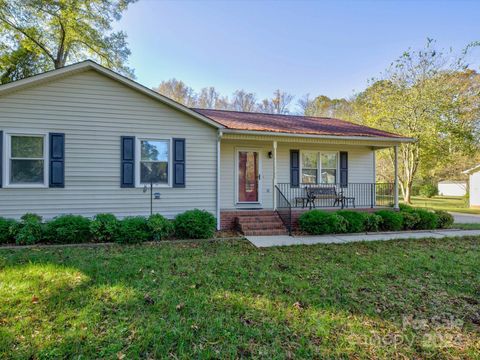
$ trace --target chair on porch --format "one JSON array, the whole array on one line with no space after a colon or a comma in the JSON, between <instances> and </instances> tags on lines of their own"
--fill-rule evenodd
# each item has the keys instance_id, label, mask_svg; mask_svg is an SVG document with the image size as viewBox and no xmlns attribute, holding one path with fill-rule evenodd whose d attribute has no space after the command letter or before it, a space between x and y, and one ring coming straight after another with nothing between
<instances>
[{"instance_id":1,"label":"chair on porch","mask_svg":"<svg viewBox=\"0 0 480 360\"><path fill-rule=\"evenodd\" d=\"M341 206L343 209L346 205L348 207L349 202L355 207L355 197L345 197L342 191L338 192L335 186L304 186L304 195L295 198L295 206L298 207L298 204L301 203L303 208L308 207L311 209L316 207L316 200L333 200L333 207L337 206Z\"/></svg>"}]
</instances>

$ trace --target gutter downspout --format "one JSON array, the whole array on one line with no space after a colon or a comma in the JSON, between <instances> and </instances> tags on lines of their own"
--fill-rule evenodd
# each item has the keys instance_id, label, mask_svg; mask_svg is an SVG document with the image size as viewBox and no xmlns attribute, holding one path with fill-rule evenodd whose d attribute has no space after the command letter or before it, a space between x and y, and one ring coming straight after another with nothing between
<instances>
[{"instance_id":1,"label":"gutter downspout","mask_svg":"<svg viewBox=\"0 0 480 360\"><path fill-rule=\"evenodd\" d=\"M223 135L222 131L218 129L217 140L217 156L216 163L217 161L216 178L216 210L217 226L217 230L221 230L221 224L220 203L220 177L221 179L220 172L220 164L221 158L220 154L221 146L221 139Z\"/></svg>"}]
</instances>

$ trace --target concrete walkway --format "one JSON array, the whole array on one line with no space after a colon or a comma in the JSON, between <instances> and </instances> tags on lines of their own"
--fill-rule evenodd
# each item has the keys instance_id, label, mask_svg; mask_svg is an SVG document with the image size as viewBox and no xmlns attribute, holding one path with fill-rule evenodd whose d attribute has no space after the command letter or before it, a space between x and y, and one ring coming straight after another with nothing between
<instances>
[{"instance_id":1,"label":"concrete walkway","mask_svg":"<svg viewBox=\"0 0 480 360\"><path fill-rule=\"evenodd\" d=\"M403 239L441 238L448 237L480 236L480 230L433 230L431 231L390 232L378 233L341 234L324 235L318 236L303 236L293 237L285 235L279 236L245 236L251 243L257 247L289 246L292 245L308 245L319 244L346 243L364 241L377 241Z\"/></svg>"},{"instance_id":2,"label":"concrete walkway","mask_svg":"<svg viewBox=\"0 0 480 360\"><path fill-rule=\"evenodd\" d=\"M454 222L457 223L480 223L480 214L470 214L464 213L450 212L450 213L454 218Z\"/></svg>"}]
</instances>

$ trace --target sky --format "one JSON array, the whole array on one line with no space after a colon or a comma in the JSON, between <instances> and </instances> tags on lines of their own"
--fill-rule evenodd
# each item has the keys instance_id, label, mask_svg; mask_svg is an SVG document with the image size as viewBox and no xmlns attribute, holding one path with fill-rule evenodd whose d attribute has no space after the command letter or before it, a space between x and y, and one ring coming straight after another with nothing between
<instances>
[{"instance_id":1,"label":"sky","mask_svg":"<svg viewBox=\"0 0 480 360\"><path fill-rule=\"evenodd\" d=\"M129 65L134 68L137 81L148 87L155 87L163 80L177 78L198 91L205 86L213 86L224 95L229 95L239 88L256 93L259 99L270 97L277 87L300 98L307 93L311 96L326 95L332 98L349 97L366 88L369 80L378 76L408 48L417 49L425 45L427 37L436 39L438 47L460 51L469 43L480 40L480 1L407 1L219 1L188 1L140 0L129 7L114 29L126 31L131 54ZM469 59L473 68L478 69L480 64L480 50L475 48Z\"/></svg>"}]
</instances>

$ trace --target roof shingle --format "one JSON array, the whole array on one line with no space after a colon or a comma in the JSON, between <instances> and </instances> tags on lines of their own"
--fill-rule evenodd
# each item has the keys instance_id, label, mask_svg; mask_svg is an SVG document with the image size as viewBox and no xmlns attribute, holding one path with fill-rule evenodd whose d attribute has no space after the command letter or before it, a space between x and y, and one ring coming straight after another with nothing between
<instances>
[{"instance_id":1,"label":"roof shingle","mask_svg":"<svg viewBox=\"0 0 480 360\"><path fill-rule=\"evenodd\" d=\"M219 123L229 129L239 130L258 131L299 134L318 135L349 136L374 137L403 138L403 136L334 118L314 117L309 116L287 115L256 113L232 111L194 108L193 110Z\"/></svg>"}]
</instances>

